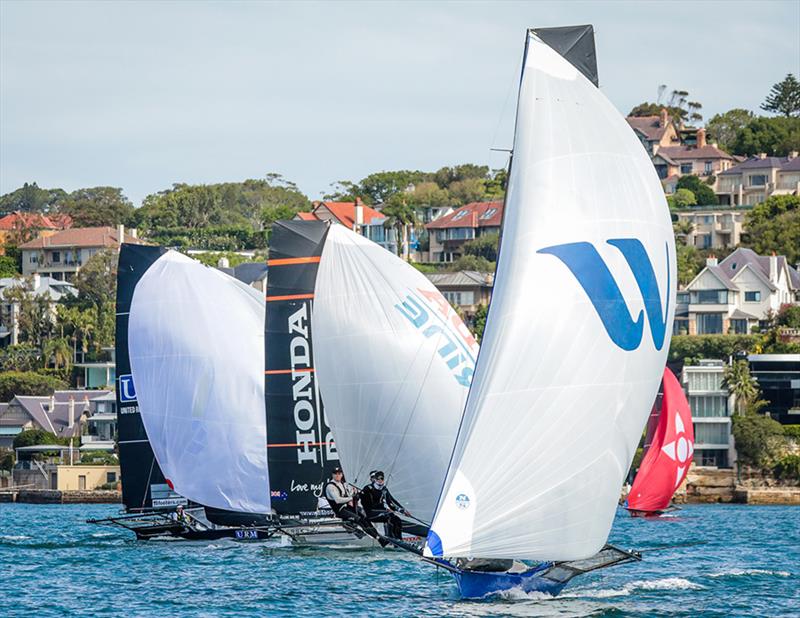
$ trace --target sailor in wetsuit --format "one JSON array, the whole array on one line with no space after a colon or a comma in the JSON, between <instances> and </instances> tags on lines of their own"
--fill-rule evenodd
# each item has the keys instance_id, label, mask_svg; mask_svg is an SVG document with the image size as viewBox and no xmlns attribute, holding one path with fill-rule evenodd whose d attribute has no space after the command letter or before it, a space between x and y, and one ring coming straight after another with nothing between
<instances>
[{"instance_id":1,"label":"sailor in wetsuit","mask_svg":"<svg viewBox=\"0 0 800 618\"><path fill-rule=\"evenodd\" d=\"M383 522L386 536L396 539L402 539L402 521L394 512L399 512L407 515L411 515L391 494L385 484L385 474L378 470L370 472L370 483L361 490L361 503L370 522Z\"/></svg>"},{"instance_id":2,"label":"sailor in wetsuit","mask_svg":"<svg viewBox=\"0 0 800 618\"><path fill-rule=\"evenodd\" d=\"M337 516L347 522L351 522L368 534L379 541L382 547L388 543L377 531L367 517L362 507L358 505L358 491L353 491L354 488L346 483L341 467L335 467L332 472L332 477L325 486L325 495L331 508Z\"/></svg>"}]
</instances>

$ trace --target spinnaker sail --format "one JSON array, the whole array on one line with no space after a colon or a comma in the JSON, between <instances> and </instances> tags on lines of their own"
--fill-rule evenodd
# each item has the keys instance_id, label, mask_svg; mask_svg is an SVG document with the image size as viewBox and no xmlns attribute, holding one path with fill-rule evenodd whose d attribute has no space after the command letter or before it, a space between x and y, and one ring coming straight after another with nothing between
<instances>
[{"instance_id":1,"label":"spinnaker sail","mask_svg":"<svg viewBox=\"0 0 800 618\"><path fill-rule=\"evenodd\" d=\"M370 470L382 470L393 495L418 518L430 522L443 483L474 368L478 347L474 337L436 287L422 273L380 246L341 225L332 225L323 248L316 284L312 322L314 329L314 359L327 417L333 431L343 467L349 481L358 484L368 483Z\"/></svg>"},{"instance_id":2,"label":"spinnaker sail","mask_svg":"<svg viewBox=\"0 0 800 618\"><path fill-rule=\"evenodd\" d=\"M644 456L628 497L628 508L633 511L652 512L662 511L668 507L675 492L685 478L692 460L694 439L692 417L690 407L682 387L670 369L666 368L663 375L663 395L658 424L649 448Z\"/></svg>"},{"instance_id":3,"label":"spinnaker sail","mask_svg":"<svg viewBox=\"0 0 800 618\"><path fill-rule=\"evenodd\" d=\"M139 407L146 432L168 484L183 496L202 505L239 512L270 513L270 505L266 446L267 438L264 402L264 299L259 292L216 269L205 266L175 251L168 251L159 257L142 276L133 294L127 332L132 374L136 384Z\"/></svg>"},{"instance_id":4,"label":"spinnaker sail","mask_svg":"<svg viewBox=\"0 0 800 618\"><path fill-rule=\"evenodd\" d=\"M601 550L608 536L622 485L657 390L669 346L675 303L676 262L672 227L662 188L649 158L625 120L594 84L532 31L528 31L520 89L513 154L493 296L464 416L425 550L427 556L510 558L554 561L585 559Z\"/></svg>"}]
</instances>

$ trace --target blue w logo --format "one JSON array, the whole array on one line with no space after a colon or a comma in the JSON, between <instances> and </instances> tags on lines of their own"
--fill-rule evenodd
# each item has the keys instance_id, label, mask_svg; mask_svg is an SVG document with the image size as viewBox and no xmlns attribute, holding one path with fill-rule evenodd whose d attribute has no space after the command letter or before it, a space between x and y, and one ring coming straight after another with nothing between
<instances>
[{"instance_id":1,"label":"blue w logo","mask_svg":"<svg viewBox=\"0 0 800 618\"><path fill-rule=\"evenodd\" d=\"M615 280L604 261L592 244L585 242L577 242L543 248L536 253L551 254L560 259L571 271L590 299L612 341L623 350L632 351L639 347L643 336L644 318L642 310L635 320L631 320L627 305ZM669 261L667 259L667 283L666 306L662 316L662 304L657 280L650 260L641 242L637 239L613 239L606 241L621 252L634 276L643 299L655 348L660 351L664 342L668 309L670 284Z\"/></svg>"}]
</instances>

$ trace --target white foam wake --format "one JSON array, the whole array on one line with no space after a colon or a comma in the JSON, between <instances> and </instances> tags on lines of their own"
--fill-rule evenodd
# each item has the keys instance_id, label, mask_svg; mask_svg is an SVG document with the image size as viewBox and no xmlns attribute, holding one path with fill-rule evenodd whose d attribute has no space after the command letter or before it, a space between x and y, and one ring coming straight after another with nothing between
<instances>
[{"instance_id":1,"label":"white foam wake","mask_svg":"<svg viewBox=\"0 0 800 618\"><path fill-rule=\"evenodd\" d=\"M712 578L729 577L756 576L762 576L790 577L791 573L784 571L777 571L762 569L732 569L711 574L708 576Z\"/></svg>"},{"instance_id":2,"label":"white foam wake","mask_svg":"<svg viewBox=\"0 0 800 618\"><path fill-rule=\"evenodd\" d=\"M597 589L591 588L574 590L566 594L560 595L563 597L583 597L606 598L623 596L627 596L636 591L687 590L695 590L704 589L704 586L683 578L674 577L651 580L639 580L628 583L617 589Z\"/></svg>"}]
</instances>

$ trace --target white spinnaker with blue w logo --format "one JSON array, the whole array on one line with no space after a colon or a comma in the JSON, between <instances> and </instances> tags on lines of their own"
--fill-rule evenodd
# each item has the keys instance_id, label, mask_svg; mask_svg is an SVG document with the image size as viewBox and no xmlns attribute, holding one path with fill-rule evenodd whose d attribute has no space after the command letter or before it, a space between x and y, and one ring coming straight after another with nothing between
<instances>
[{"instance_id":1,"label":"white spinnaker with blue w logo","mask_svg":"<svg viewBox=\"0 0 800 618\"><path fill-rule=\"evenodd\" d=\"M426 555L563 560L587 558L599 550L607 540L623 482L657 391L668 352L675 302L676 265L672 226L662 189L648 155L624 119L602 93L557 52L529 32L519 98L515 140L497 274L481 351L454 453L426 547Z\"/></svg>"},{"instance_id":2,"label":"white spinnaker with blue w logo","mask_svg":"<svg viewBox=\"0 0 800 618\"><path fill-rule=\"evenodd\" d=\"M332 225L325 243L318 272L312 318L314 337L314 360L326 414L348 482L368 484L370 470L383 470L391 493L417 517L430 522L444 478L473 373L478 346L471 334L445 299L424 275L380 246L342 226Z\"/></svg>"},{"instance_id":3,"label":"white spinnaker with blue w logo","mask_svg":"<svg viewBox=\"0 0 800 618\"><path fill-rule=\"evenodd\" d=\"M156 458L165 476L179 494L202 505L243 512L270 513L270 505L266 445L266 417L264 407L264 338L265 302L260 293L229 276L174 251L168 251L149 268L136 286L131 305L128 331L130 360L141 416Z\"/></svg>"}]
</instances>

